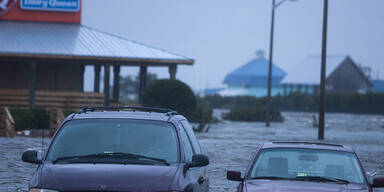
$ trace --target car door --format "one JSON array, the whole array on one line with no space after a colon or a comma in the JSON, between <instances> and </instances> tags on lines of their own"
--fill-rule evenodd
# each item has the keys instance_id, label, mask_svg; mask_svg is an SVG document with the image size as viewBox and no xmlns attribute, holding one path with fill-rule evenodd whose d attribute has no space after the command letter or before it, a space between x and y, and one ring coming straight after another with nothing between
<instances>
[{"instance_id":1,"label":"car door","mask_svg":"<svg viewBox=\"0 0 384 192\"><path fill-rule=\"evenodd\" d=\"M196 154L202 154L202 152L198 141L194 133L192 128L187 120L182 120L181 123L188 136L188 140L189 139L191 144L192 144L193 153ZM206 167L197 167L192 169L196 169L197 175L198 173L198 178L197 185L198 191L209 191L209 181L207 173Z\"/></svg>"},{"instance_id":2,"label":"car door","mask_svg":"<svg viewBox=\"0 0 384 192\"><path fill-rule=\"evenodd\" d=\"M192 162L192 157L194 153L190 140L188 137L187 133L179 121L178 125L181 139L181 143L183 148L184 156L184 163L188 163ZM185 176L185 180L187 181L188 188L193 188L193 191L195 192L199 191L199 186L198 182L199 176L199 169L195 168L191 168L186 172Z\"/></svg>"}]
</instances>

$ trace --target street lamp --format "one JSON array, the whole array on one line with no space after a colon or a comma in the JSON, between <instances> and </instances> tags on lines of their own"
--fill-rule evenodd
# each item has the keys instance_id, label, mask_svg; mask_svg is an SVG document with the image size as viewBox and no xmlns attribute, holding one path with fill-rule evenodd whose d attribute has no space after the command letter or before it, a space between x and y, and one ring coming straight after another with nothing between
<instances>
[{"instance_id":1,"label":"street lamp","mask_svg":"<svg viewBox=\"0 0 384 192\"><path fill-rule=\"evenodd\" d=\"M268 77L268 83L267 98L266 117L266 127L269 127L270 123L270 119L271 103L271 94L272 74L272 67L273 53L273 49L274 29L274 25L275 9L285 2L288 1L289 1L293 2L298 0L280 0L280 2L276 3L276 0L272 0L272 11L271 24L270 41L269 58Z\"/></svg>"}]
</instances>

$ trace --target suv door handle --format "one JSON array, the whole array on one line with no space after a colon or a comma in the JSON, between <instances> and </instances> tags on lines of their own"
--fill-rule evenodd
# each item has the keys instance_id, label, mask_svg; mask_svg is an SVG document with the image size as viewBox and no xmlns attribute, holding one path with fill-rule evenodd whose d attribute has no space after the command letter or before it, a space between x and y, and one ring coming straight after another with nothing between
<instances>
[{"instance_id":1,"label":"suv door handle","mask_svg":"<svg viewBox=\"0 0 384 192\"><path fill-rule=\"evenodd\" d=\"M200 185L204 183L205 180L204 177L199 177L198 182Z\"/></svg>"}]
</instances>

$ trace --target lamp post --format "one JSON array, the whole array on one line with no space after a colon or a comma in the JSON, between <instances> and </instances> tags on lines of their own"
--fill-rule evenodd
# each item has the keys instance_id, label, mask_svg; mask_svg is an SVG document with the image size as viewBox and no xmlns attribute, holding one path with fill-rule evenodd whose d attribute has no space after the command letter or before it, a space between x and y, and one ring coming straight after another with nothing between
<instances>
[{"instance_id":1,"label":"lamp post","mask_svg":"<svg viewBox=\"0 0 384 192\"><path fill-rule=\"evenodd\" d=\"M269 57L268 76L268 83L267 98L266 117L266 127L269 127L270 123L271 102L271 95L272 77L272 70L273 50L274 30L274 25L275 9L281 5L283 3L287 1L297 1L295 0L281 0L280 2L276 3L276 0L272 0L272 7L271 26L270 38Z\"/></svg>"}]
</instances>

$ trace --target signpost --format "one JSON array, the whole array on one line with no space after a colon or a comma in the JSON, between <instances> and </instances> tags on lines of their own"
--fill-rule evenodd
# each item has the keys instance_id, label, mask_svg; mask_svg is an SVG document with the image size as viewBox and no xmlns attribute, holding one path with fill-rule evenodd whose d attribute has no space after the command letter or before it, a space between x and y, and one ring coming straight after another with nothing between
<instances>
[{"instance_id":1,"label":"signpost","mask_svg":"<svg viewBox=\"0 0 384 192\"><path fill-rule=\"evenodd\" d=\"M78 12L80 8L80 0L20 0L20 8L26 10L31 10L50 11L54 11L73 12Z\"/></svg>"}]
</instances>

